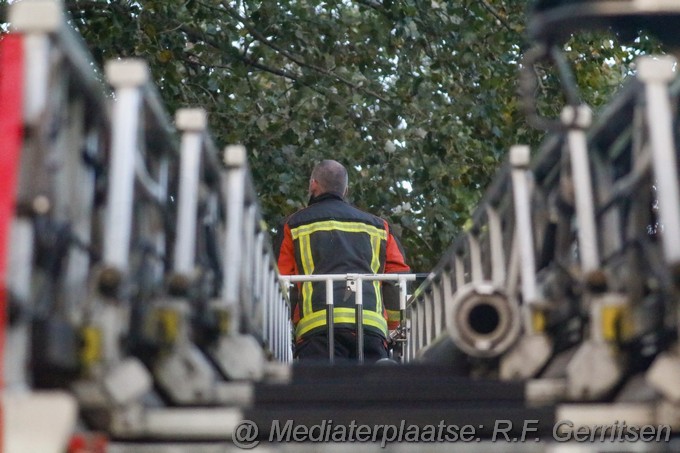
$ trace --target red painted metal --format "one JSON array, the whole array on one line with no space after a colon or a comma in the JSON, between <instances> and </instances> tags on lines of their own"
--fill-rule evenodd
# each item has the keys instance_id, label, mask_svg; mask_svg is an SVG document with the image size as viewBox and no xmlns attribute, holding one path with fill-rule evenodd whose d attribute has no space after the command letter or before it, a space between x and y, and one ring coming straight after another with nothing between
<instances>
[{"instance_id":1,"label":"red painted metal","mask_svg":"<svg viewBox=\"0 0 680 453\"><path fill-rule=\"evenodd\" d=\"M4 36L0 35L0 395L4 385L4 351L8 308L7 271L10 242L10 231L15 208L15 195L23 137L22 118L23 62L22 39L20 35L9 34ZM0 404L0 453L3 449L3 424L4 413Z\"/></svg>"}]
</instances>

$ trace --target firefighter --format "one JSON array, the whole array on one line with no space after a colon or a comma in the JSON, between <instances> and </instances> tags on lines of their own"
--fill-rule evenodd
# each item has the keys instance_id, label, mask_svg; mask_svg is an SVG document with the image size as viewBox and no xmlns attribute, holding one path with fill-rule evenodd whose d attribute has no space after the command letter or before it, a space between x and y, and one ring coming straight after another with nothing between
<instances>
[{"instance_id":1,"label":"firefighter","mask_svg":"<svg viewBox=\"0 0 680 453\"><path fill-rule=\"evenodd\" d=\"M279 271L282 275L406 273L410 271L400 244L391 231L387 221L353 207L344 200L348 189L348 174L344 166L335 160L324 160L314 167L309 182L309 206L287 217L278 232L275 242ZM297 291L292 291L293 321L295 328L295 357L300 360L328 358L328 344L326 318L325 282L306 283L297 284ZM375 361L388 357L387 343L388 329L396 328L399 321L398 289L394 283L365 281L362 286L363 303L364 357L366 361ZM334 343L335 357L342 359L355 359L357 355L355 315L355 294L347 289L345 282L334 282Z\"/></svg>"}]
</instances>

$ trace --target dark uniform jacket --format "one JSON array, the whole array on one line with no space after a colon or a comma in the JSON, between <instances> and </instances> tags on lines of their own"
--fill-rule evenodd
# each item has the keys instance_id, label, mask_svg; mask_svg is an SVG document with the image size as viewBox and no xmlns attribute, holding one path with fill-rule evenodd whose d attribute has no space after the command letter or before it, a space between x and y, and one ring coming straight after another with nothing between
<instances>
[{"instance_id":1,"label":"dark uniform jacket","mask_svg":"<svg viewBox=\"0 0 680 453\"><path fill-rule=\"evenodd\" d=\"M336 194L326 193L310 200L309 206L289 216L280 229L275 245L278 256L279 273L285 275L333 274L356 273L364 274L409 272L400 244L391 233L387 221L353 207ZM325 282L308 282L298 285L299 296L293 307L293 320L297 340L308 334L325 331L326 321ZM380 282L364 281L362 286L364 328L369 331L386 336L389 328L395 328L399 318L399 297L389 297L384 301ZM349 327L353 328L355 323L355 295L346 289L346 283L341 281L334 284L334 323L337 328Z\"/></svg>"}]
</instances>

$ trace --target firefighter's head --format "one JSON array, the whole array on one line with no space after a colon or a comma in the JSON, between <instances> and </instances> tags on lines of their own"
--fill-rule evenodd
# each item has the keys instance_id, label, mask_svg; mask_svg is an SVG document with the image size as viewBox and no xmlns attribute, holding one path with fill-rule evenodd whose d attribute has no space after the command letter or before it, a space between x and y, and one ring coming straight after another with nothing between
<instances>
[{"instance_id":1,"label":"firefighter's head","mask_svg":"<svg viewBox=\"0 0 680 453\"><path fill-rule=\"evenodd\" d=\"M346 168L341 164L334 160L323 160L315 166L310 177L309 188L309 193L310 197L316 197L325 193L332 193L340 196L344 198L346 196L348 188L348 174Z\"/></svg>"}]
</instances>

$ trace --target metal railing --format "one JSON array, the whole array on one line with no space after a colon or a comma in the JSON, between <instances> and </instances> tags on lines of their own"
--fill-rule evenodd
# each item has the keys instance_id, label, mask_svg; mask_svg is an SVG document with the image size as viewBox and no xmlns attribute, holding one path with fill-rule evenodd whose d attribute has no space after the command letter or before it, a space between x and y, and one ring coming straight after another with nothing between
<instances>
[{"instance_id":1,"label":"metal railing","mask_svg":"<svg viewBox=\"0 0 680 453\"><path fill-rule=\"evenodd\" d=\"M328 353L329 363L334 363L335 354L334 333L334 282L346 282L347 290L355 294L355 326L363 326L363 281L392 281L397 282L399 289L400 331L406 331L404 312L406 308L407 292L407 282L416 281L416 274L363 274L349 273L347 274L326 274L279 276L282 283L288 290L291 284L309 282L325 282L325 290L326 332L328 340ZM363 328L357 328L356 345L358 363L364 363L364 335ZM399 335L395 335L394 339L402 340Z\"/></svg>"},{"instance_id":2,"label":"metal railing","mask_svg":"<svg viewBox=\"0 0 680 453\"><path fill-rule=\"evenodd\" d=\"M2 59L2 117L12 128L14 146L2 149L14 162L7 191L0 194L7 217L3 217L3 231L10 231L0 249L7 271L2 273L2 300L11 316L0 332L4 337L2 378L4 398L25 393L38 397L42 389L63 388L60 405L67 430L79 413L89 426L123 438L176 435L166 422L209 414L208 408L221 407L221 415L233 416L231 406L248 400L248 383L280 372L277 365L292 361L291 325L287 297L279 281L267 227L263 223L243 146L228 146L221 154L210 137L206 112L200 109L181 109L172 123L150 78L146 62L134 59L109 61L102 73L96 68L79 36L71 29L58 1L28 0L10 5L11 32L1 48L12 55ZM14 104L7 103L10 87L21 87ZM153 409L144 400L155 400Z\"/></svg>"},{"instance_id":3,"label":"metal railing","mask_svg":"<svg viewBox=\"0 0 680 453\"><path fill-rule=\"evenodd\" d=\"M565 108L562 114L563 131L548 136L531 160L529 147L515 146L473 215L473 227L458 238L408 304L406 314L411 326L408 336L409 359L427 359L442 354L441 343L474 359L471 373L483 373L507 379L559 378L562 385L559 398L594 401L608 396L634 373L646 371L647 385L670 396L671 363L679 363L673 338L678 334L678 280L680 212L678 169L678 94L680 89L673 57L639 57L636 75L595 119L585 106ZM669 373L663 379L659 367Z\"/></svg>"}]
</instances>

